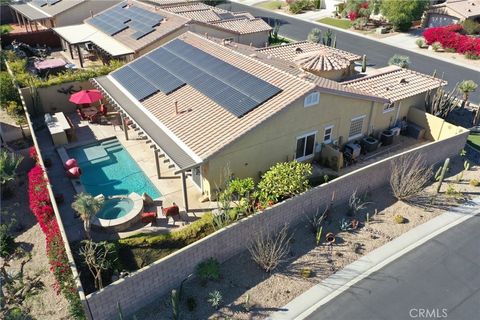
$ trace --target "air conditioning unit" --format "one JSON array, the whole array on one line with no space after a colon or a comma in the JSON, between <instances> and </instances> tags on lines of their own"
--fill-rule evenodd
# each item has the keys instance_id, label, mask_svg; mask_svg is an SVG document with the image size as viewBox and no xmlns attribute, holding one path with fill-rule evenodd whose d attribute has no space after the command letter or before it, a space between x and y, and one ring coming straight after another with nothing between
<instances>
[{"instance_id":1,"label":"air conditioning unit","mask_svg":"<svg viewBox=\"0 0 480 320\"><path fill-rule=\"evenodd\" d=\"M360 156L361 150L361 146L357 144L353 143L349 143L345 145L344 152L347 152L351 154L353 159L358 158L356 157Z\"/></svg>"},{"instance_id":2,"label":"air conditioning unit","mask_svg":"<svg viewBox=\"0 0 480 320\"><path fill-rule=\"evenodd\" d=\"M391 128L390 131L392 132L393 136L399 136L401 131L401 128L399 127L393 127L395 128Z\"/></svg>"}]
</instances>

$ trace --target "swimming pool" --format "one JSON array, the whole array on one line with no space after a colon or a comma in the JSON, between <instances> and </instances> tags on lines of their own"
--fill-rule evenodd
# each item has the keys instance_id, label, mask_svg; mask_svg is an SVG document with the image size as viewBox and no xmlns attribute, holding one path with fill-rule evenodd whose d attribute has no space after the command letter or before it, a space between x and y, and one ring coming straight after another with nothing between
<instances>
[{"instance_id":1,"label":"swimming pool","mask_svg":"<svg viewBox=\"0 0 480 320\"><path fill-rule=\"evenodd\" d=\"M155 199L162 195L140 168L128 152L117 139L109 139L93 144L78 147L66 150L69 156L76 159L78 164L82 171L80 179L85 189L85 191L95 196L101 194L106 196L123 195L128 195L133 192L140 195L145 192Z\"/></svg>"}]
</instances>

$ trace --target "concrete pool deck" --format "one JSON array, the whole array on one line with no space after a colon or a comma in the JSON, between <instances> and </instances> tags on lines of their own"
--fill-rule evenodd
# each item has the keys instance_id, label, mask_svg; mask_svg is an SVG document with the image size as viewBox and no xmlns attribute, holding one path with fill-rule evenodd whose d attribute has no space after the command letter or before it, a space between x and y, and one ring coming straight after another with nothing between
<instances>
[{"instance_id":1,"label":"concrete pool deck","mask_svg":"<svg viewBox=\"0 0 480 320\"><path fill-rule=\"evenodd\" d=\"M169 163L165 163L160 159L161 180L157 176L154 153L145 140L141 139L134 130L129 129L129 140L125 140L125 134L120 127L107 124L90 124L86 121L81 121L76 114L68 114L75 127L77 141L72 145L81 145L112 137L116 137L122 144L146 175L152 182L162 195L160 199L164 206L170 206L174 201L181 209L183 206L181 181L180 176L174 174L174 169L169 167ZM75 212L70 208L76 193L70 180L65 175L62 162L53 143L46 127L36 131L40 147L45 158L50 158L52 165L46 169L55 193L63 193L64 201L59 207L69 240L76 241L84 238L83 224L81 220L75 217ZM187 178L187 191L190 210L188 214L182 213L182 219L188 221L194 220L204 212L216 207L216 203L210 202L201 203L198 199L202 196L198 187L194 185L191 180ZM176 222L174 226L171 219L169 225L164 218L158 220L157 226L146 226L121 233L93 232L92 236L97 240L110 239L128 236L140 232L167 232L173 228L179 228L184 224Z\"/></svg>"}]
</instances>

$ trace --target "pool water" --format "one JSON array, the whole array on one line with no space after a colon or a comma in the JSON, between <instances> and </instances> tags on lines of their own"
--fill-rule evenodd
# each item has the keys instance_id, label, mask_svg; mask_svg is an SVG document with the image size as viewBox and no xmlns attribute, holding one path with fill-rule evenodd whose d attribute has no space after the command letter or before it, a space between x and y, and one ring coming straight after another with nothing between
<instances>
[{"instance_id":1,"label":"pool water","mask_svg":"<svg viewBox=\"0 0 480 320\"><path fill-rule=\"evenodd\" d=\"M80 179L85 189L85 191L94 196L101 194L106 196L121 195L128 195L133 192L141 195L145 192L155 199L162 195L140 168L128 152L117 139L110 139L96 143L67 150L69 156L76 159L78 164L82 171Z\"/></svg>"},{"instance_id":2,"label":"pool water","mask_svg":"<svg viewBox=\"0 0 480 320\"><path fill-rule=\"evenodd\" d=\"M96 216L102 219L116 219L124 216L128 213L133 209L133 201L128 198L114 198L110 199L106 199L100 211Z\"/></svg>"}]
</instances>

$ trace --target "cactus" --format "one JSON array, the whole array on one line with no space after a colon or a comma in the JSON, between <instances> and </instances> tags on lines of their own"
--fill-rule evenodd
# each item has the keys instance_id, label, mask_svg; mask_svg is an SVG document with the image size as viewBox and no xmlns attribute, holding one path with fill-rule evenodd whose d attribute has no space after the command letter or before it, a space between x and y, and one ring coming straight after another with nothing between
<instances>
[{"instance_id":1,"label":"cactus","mask_svg":"<svg viewBox=\"0 0 480 320\"><path fill-rule=\"evenodd\" d=\"M336 34L333 39L332 46L334 48L336 48Z\"/></svg>"},{"instance_id":2,"label":"cactus","mask_svg":"<svg viewBox=\"0 0 480 320\"><path fill-rule=\"evenodd\" d=\"M179 296L177 290L173 289L171 293L172 314L174 320L178 320L180 319L179 304Z\"/></svg>"},{"instance_id":3,"label":"cactus","mask_svg":"<svg viewBox=\"0 0 480 320\"><path fill-rule=\"evenodd\" d=\"M428 91L425 97L425 108L426 112L444 119L449 115L451 111L457 107L456 98L455 94L457 90L457 85L450 92L446 92L443 87L439 88L436 92Z\"/></svg>"},{"instance_id":4,"label":"cactus","mask_svg":"<svg viewBox=\"0 0 480 320\"><path fill-rule=\"evenodd\" d=\"M439 193L440 189L444 179L444 177L448 169L450 160L451 159L447 158L446 159L443 166L439 176L438 177L437 182L438 180L438 185L436 191L436 193Z\"/></svg>"},{"instance_id":5,"label":"cactus","mask_svg":"<svg viewBox=\"0 0 480 320\"><path fill-rule=\"evenodd\" d=\"M248 293L245 298L244 306L246 311L249 312L251 307L250 302L250 296Z\"/></svg>"},{"instance_id":6,"label":"cactus","mask_svg":"<svg viewBox=\"0 0 480 320\"><path fill-rule=\"evenodd\" d=\"M458 183L462 181L463 179L464 172L469 170L470 168L470 164L466 159L464 162L464 170L459 173L456 177L456 182Z\"/></svg>"},{"instance_id":7,"label":"cactus","mask_svg":"<svg viewBox=\"0 0 480 320\"><path fill-rule=\"evenodd\" d=\"M321 240L321 238L323 230L323 226L320 226L320 229L319 227L316 233L316 245L318 246L320 244Z\"/></svg>"},{"instance_id":8,"label":"cactus","mask_svg":"<svg viewBox=\"0 0 480 320\"><path fill-rule=\"evenodd\" d=\"M366 67L367 58L365 54L362 57L362 61L361 72L364 72L362 73L366 72L366 69L367 65Z\"/></svg>"},{"instance_id":9,"label":"cactus","mask_svg":"<svg viewBox=\"0 0 480 320\"><path fill-rule=\"evenodd\" d=\"M327 29L324 35L322 40L323 44L324 45L328 46L332 46L333 32L332 33L331 29Z\"/></svg>"},{"instance_id":10,"label":"cactus","mask_svg":"<svg viewBox=\"0 0 480 320\"><path fill-rule=\"evenodd\" d=\"M367 211L366 215L366 219L367 225L370 221L370 215Z\"/></svg>"}]
</instances>

